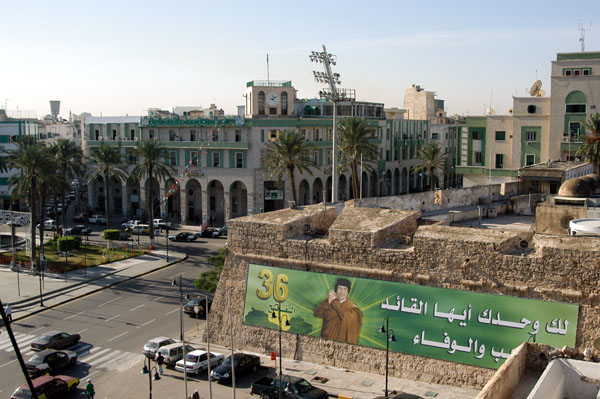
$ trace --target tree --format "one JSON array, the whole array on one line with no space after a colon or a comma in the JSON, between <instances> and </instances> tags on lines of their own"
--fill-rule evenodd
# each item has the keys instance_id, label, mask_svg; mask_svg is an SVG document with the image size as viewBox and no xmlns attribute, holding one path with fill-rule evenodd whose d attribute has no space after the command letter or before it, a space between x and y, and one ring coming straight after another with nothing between
<instances>
[{"instance_id":1,"label":"tree","mask_svg":"<svg viewBox=\"0 0 600 399\"><path fill-rule=\"evenodd\" d=\"M107 229L110 224L110 181L113 177L118 183L127 180L127 172L124 170L121 158L120 146L112 145L106 142L102 142L99 147L92 149L89 159L93 163L87 177L88 182L96 181L101 176L105 186L105 209L107 221Z\"/></svg>"},{"instance_id":2,"label":"tree","mask_svg":"<svg viewBox=\"0 0 600 399\"><path fill-rule=\"evenodd\" d=\"M436 170L445 171L445 154L443 154L441 146L437 143L433 142L429 142L420 149L418 153L418 157L422 162L412 167L413 174L423 172L428 173L430 181L430 190L434 190L434 174Z\"/></svg>"},{"instance_id":3,"label":"tree","mask_svg":"<svg viewBox=\"0 0 600 399\"><path fill-rule=\"evenodd\" d=\"M52 171L50 163L51 155L47 148L42 144L36 141L35 137L31 136L21 136L16 143L16 148L7 151L8 155L7 164L8 167L20 170L20 172L9 177L9 184L12 188L12 195L15 200L21 197L27 198L31 215L30 232L32 245L31 252L31 261L32 269L36 269L36 215L37 207L40 191L40 186L45 177ZM43 218L40 223L43 225Z\"/></svg>"},{"instance_id":4,"label":"tree","mask_svg":"<svg viewBox=\"0 0 600 399\"><path fill-rule=\"evenodd\" d=\"M339 143L341 155L341 171L348 167L350 168L352 180L352 187L355 198L360 191L359 183L358 166L361 160L361 157L366 170L371 170L371 163L374 163L378 157L378 149L376 145L370 141L373 137L374 129L367 126L365 119L357 117L344 118L340 123L338 128L339 138Z\"/></svg>"},{"instance_id":5,"label":"tree","mask_svg":"<svg viewBox=\"0 0 600 399\"><path fill-rule=\"evenodd\" d=\"M589 133L585 136L585 141L579 148L576 153L576 156L580 157L586 161L592 163L597 174L600 174L600 113L596 113L591 115L590 115L583 125Z\"/></svg>"},{"instance_id":6,"label":"tree","mask_svg":"<svg viewBox=\"0 0 600 399\"><path fill-rule=\"evenodd\" d=\"M194 287L198 289L202 289L210 293L215 293L219 280L223 268L227 253L227 247L222 247L219 252L219 254L208 258L208 262L212 264L217 270L212 270L201 273L199 279L194 281Z\"/></svg>"},{"instance_id":7,"label":"tree","mask_svg":"<svg viewBox=\"0 0 600 399\"><path fill-rule=\"evenodd\" d=\"M276 141L267 143L267 153L262 159L266 165L266 169L265 173L270 177L275 176L280 182L284 173L288 174L291 184L293 200L297 205L297 198L294 172L297 169L300 173L305 172L312 175L311 167L312 168L317 166L311 155L314 149L313 145L308 143L297 131L287 130L283 130L279 135Z\"/></svg>"},{"instance_id":8,"label":"tree","mask_svg":"<svg viewBox=\"0 0 600 399\"><path fill-rule=\"evenodd\" d=\"M61 195L61 200L63 211L62 213L63 221L62 225L64 229L66 225L66 214L65 193L70 187L69 182L83 174L83 153L80 147L76 145L76 143L67 139L60 139L51 147L59 166L59 171L63 184L58 187L58 191Z\"/></svg>"},{"instance_id":9,"label":"tree","mask_svg":"<svg viewBox=\"0 0 600 399\"><path fill-rule=\"evenodd\" d=\"M175 174L175 168L165 161L168 155L166 147L160 142L156 140L137 141L135 147L132 151L132 154L139 158L138 162L130 174L139 181L143 181L145 177L148 184L146 192L146 201L150 229L149 236L152 243L154 238L154 203L151 197L151 182L155 176L160 180L167 181L171 176Z\"/></svg>"}]
</instances>

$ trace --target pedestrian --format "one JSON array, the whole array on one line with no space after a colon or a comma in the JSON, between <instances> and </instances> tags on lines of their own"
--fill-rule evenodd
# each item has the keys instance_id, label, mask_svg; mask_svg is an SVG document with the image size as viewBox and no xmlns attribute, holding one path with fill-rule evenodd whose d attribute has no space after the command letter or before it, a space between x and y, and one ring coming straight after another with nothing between
<instances>
[{"instance_id":1,"label":"pedestrian","mask_svg":"<svg viewBox=\"0 0 600 399\"><path fill-rule=\"evenodd\" d=\"M5 311L6 312L6 316L9 322L12 322L12 306L9 304L7 304Z\"/></svg>"},{"instance_id":2,"label":"pedestrian","mask_svg":"<svg viewBox=\"0 0 600 399\"><path fill-rule=\"evenodd\" d=\"M191 395L191 399L200 399L200 396L197 389L195 389L193 394Z\"/></svg>"},{"instance_id":3,"label":"pedestrian","mask_svg":"<svg viewBox=\"0 0 600 399\"><path fill-rule=\"evenodd\" d=\"M87 381L86 388L85 386L87 398L90 399L94 399L95 392L94 390L94 386L90 378L88 378Z\"/></svg>"},{"instance_id":4,"label":"pedestrian","mask_svg":"<svg viewBox=\"0 0 600 399\"><path fill-rule=\"evenodd\" d=\"M162 375L163 373L163 368L164 358L162 354L160 353L158 353L156 360L158 367L159 374Z\"/></svg>"}]
</instances>

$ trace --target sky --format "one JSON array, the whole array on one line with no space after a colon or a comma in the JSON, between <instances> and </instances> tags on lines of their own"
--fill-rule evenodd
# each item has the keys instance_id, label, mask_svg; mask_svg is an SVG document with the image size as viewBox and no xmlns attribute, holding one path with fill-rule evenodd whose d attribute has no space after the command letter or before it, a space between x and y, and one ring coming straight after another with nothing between
<instances>
[{"instance_id":1,"label":"sky","mask_svg":"<svg viewBox=\"0 0 600 399\"><path fill-rule=\"evenodd\" d=\"M546 92L550 95L550 70L557 53L581 51L579 24L592 29L585 32L585 51L600 51L600 21L589 20L600 13L600 0L581 0L575 3L551 0L455 1L353 1L194 1L110 0L96 1L0 0L0 108L22 112L35 111L38 119L49 113L49 100L61 100L61 116L88 112L95 116L145 115L147 109L189 105L207 107L214 103L228 114L235 114L248 81L267 79L267 53L270 80L291 80L300 98L315 98L323 85L314 81L312 70L322 71L322 64L311 63L308 56L311 51L321 51L323 45L338 58L334 71L341 75L341 88L356 89L356 99L382 103L387 107L403 107L404 91L416 83L445 101L447 114L482 115L490 105L498 114L506 114L512 105L512 96L526 96L535 79L540 79Z\"/></svg>"}]
</instances>

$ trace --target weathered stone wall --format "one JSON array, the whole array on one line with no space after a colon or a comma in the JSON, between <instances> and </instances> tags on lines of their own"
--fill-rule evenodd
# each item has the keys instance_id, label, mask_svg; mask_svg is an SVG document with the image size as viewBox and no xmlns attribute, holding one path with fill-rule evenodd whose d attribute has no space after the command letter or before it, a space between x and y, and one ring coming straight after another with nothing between
<instances>
[{"instance_id":1,"label":"weathered stone wall","mask_svg":"<svg viewBox=\"0 0 600 399\"><path fill-rule=\"evenodd\" d=\"M571 220L585 218L587 217L587 208L580 206L542 204L537 206L536 211L536 233L557 234L568 234L569 221Z\"/></svg>"},{"instance_id":2,"label":"weathered stone wall","mask_svg":"<svg viewBox=\"0 0 600 399\"><path fill-rule=\"evenodd\" d=\"M318 222L319 212L329 217L329 210L308 208L303 210L285 210L231 220L229 224L228 255L210 316L211 339L229 346L229 299L230 294L235 346L266 353L277 349L277 331L242 325L247 267L249 263L375 279L394 281L479 292L575 303L580 305L576 344L580 348L590 346L600 327L599 296L598 284L600 273L599 263L600 239L586 239L583 246L579 238L546 236L524 237L523 233L433 225L420 226L414 233L411 247L400 245L390 248L366 246L378 240L365 241L365 234L377 235L371 226L361 231L359 222L353 229L344 229L345 245L332 245L328 238L302 235L304 220ZM283 355L304 360L380 373L385 371L383 350L323 340L319 338L283 333ZM480 388L494 374L494 370L399 353L390 353L390 373L394 376L430 382ZM399 235L411 230L414 215L402 214L410 226L406 231L397 230ZM524 251L518 245L523 239L530 241L530 247ZM347 223L349 219L343 214L349 210L345 208L339 217ZM385 213L369 214L374 218L384 217ZM329 220L334 231L337 221ZM351 245L358 241L365 245ZM379 208L378 212L391 212ZM352 208L355 213L362 208ZM395 237L388 235L384 241Z\"/></svg>"}]
</instances>

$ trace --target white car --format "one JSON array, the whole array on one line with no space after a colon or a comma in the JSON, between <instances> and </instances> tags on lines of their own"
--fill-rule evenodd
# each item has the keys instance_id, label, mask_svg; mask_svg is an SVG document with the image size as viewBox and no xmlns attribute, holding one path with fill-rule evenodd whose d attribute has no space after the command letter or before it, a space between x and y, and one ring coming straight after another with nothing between
<instances>
[{"instance_id":1,"label":"white car","mask_svg":"<svg viewBox=\"0 0 600 399\"><path fill-rule=\"evenodd\" d=\"M210 354L206 351L202 350L195 350L187 354L186 359L185 366L187 369L187 373L194 374L199 374L204 371L208 369L208 355L210 355L210 363L211 369L218 366L222 363L224 358L223 354L212 352ZM183 359L177 362L175 366L175 370L183 372L184 370L184 363Z\"/></svg>"},{"instance_id":2,"label":"white car","mask_svg":"<svg viewBox=\"0 0 600 399\"><path fill-rule=\"evenodd\" d=\"M121 224L121 228L129 228L131 229L136 226L142 223L141 222L140 220L129 220L126 222Z\"/></svg>"},{"instance_id":3,"label":"white car","mask_svg":"<svg viewBox=\"0 0 600 399\"><path fill-rule=\"evenodd\" d=\"M88 220L89 223L92 224L105 224L107 223L107 219L105 216L101 215L92 215Z\"/></svg>"}]
</instances>

